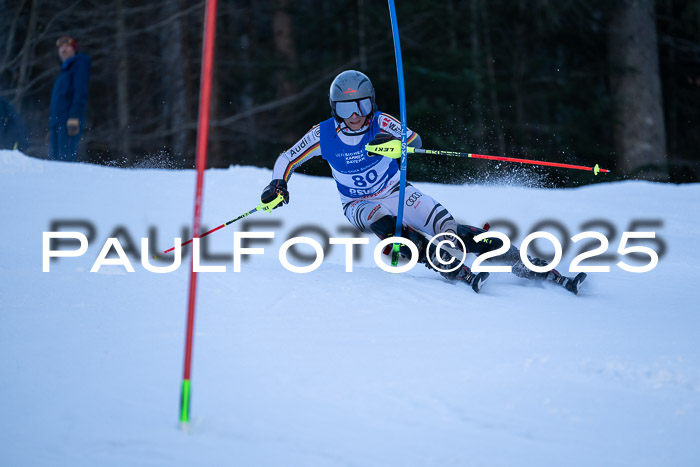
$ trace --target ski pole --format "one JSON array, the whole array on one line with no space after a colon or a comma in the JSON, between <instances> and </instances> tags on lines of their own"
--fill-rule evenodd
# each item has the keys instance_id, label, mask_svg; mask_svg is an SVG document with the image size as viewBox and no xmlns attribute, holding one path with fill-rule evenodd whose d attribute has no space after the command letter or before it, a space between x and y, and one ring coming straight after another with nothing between
<instances>
[{"instance_id":1,"label":"ski pole","mask_svg":"<svg viewBox=\"0 0 700 467\"><path fill-rule=\"evenodd\" d=\"M283 194L278 193L278 196L272 201L268 203L261 203L253 209L225 223L202 234L195 238L202 238L233 223L258 211L271 212L271 210L284 200ZM189 244L195 239L193 237L180 245L184 246ZM176 248L172 247L162 253L167 254Z\"/></svg>"},{"instance_id":2,"label":"ski pole","mask_svg":"<svg viewBox=\"0 0 700 467\"><path fill-rule=\"evenodd\" d=\"M611 172L607 169L600 169L598 163L593 167L534 160L497 156L475 154L450 151L432 150L409 147L407 149L409 154L413 153L428 154L446 156L482 159L538 165L564 168L591 171L596 175L600 172L605 173ZM368 144L365 148L368 152L376 155L380 155L396 159L401 157L401 144L399 140L391 140L384 143L375 145Z\"/></svg>"}]
</instances>

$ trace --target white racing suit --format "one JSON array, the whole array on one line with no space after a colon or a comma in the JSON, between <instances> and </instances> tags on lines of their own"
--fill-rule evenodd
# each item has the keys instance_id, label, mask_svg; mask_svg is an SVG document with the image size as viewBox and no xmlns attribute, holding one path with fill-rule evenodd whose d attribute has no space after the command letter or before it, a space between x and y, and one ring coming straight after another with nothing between
<instances>
[{"instance_id":1,"label":"white racing suit","mask_svg":"<svg viewBox=\"0 0 700 467\"><path fill-rule=\"evenodd\" d=\"M400 173L397 161L386 157L368 155L364 146L371 142L378 133L383 132L399 138L401 123L392 116L375 111L360 130L352 131L343 123L331 118L314 126L292 147L278 156L273 169L273 178L288 181L293 171L312 157L321 156L329 163L341 200L346 218L361 231L374 233L383 238L393 234L398 207ZM500 247L503 243L498 239L475 243L472 238L485 230L470 226L459 225L445 208L435 200L407 183L405 194L403 221L405 231L418 231L429 239L440 233L450 233L458 235L465 243L466 250L477 255ZM565 278L554 269L549 273L536 273L525 266L521 260L518 249L512 246L506 253L488 263L512 265L514 275L531 279L548 279L566 286ZM458 278L470 282L474 276L465 264L464 271L442 275L452 280ZM421 139L415 132L407 130L407 141L410 146L421 147ZM539 266L546 264L542 259L530 258L531 262ZM421 256L435 254L428 251L429 247L424 246ZM419 243L426 240L419 235L412 237ZM394 222L389 221L389 216L394 216Z\"/></svg>"},{"instance_id":2,"label":"white racing suit","mask_svg":"<svg viewBox=\"0 0 700 467\"><path fill-rule=\"evenodd\" d=\"M361 231L369 233L371 223L387 215L396 216L398 211L400 173L397 161L381 156L369 157L364 147L381 131L400 138L400 122L390 115L375 111L363 128L357 131L350 130L344 123L331 118L314 126L294 146L278 156L273 171L273 178L288 181L293 171L312 157L320 156L329 162L343 206L344 214L351 223ZM407 183L403 219L404 224L431 237L440 232L457 232L457 223L445 208L432 198ZM407 141L410 146L420 147L421 140L417 133L407 130Z\"/></svg>"}]
</instances>

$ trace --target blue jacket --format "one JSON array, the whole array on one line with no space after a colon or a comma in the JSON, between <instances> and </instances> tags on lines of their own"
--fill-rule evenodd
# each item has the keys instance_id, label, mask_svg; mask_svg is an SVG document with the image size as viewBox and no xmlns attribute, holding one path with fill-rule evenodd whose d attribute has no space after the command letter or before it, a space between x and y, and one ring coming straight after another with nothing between
<instances>
[{"instance_id":1,"label":"blue jacket","mask_svg":"<svg viewBox=\"0 0 700 467\"><path fill-rule=\"evenodd\" d=\"M56 78L51 97L49 126L53 127L60 124L64 125L69 118L77 118L84 122L88 93L88 88L91 60L89 56L78 52L75 56L62 63L60 75Z\"/></svg>"}]
</instances>

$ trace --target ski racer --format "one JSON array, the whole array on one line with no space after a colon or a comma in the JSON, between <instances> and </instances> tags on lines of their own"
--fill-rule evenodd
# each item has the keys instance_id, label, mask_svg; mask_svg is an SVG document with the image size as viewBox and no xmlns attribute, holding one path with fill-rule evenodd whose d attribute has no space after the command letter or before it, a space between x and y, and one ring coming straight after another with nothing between
<instances>
[{"instance_id":1,"label":"ski racer","mask_svg":"<svg viewBox=\"0 0 700 467\"><path fill-rule=\"evenodd\" d=\"M274 164L272 180L262 193L261 202L270 203L281 193L284 198L283 204L289 203L288 180L295 169L313 157L320 156L330 165L346 218L353 225L362 232L372 232L382 239L392 236L395 230L398 207L400 174L397 160L368 153L364 147L368 144L377 144L400 137L401 124L397 119L378 110L375 100L375 90L369 78L359 71L347 70L336 76L330 85L329 100L332 117L314 126L291 148L281 153ZM438 249L426 240L438 234L455 234L464 242L467 251L477 255L502 247L502 242L494 237L477 243L472 238L486 230L475 227L458 224L448 210L435 200L407 182L405 192L402 236L412 241L420 251L418 261L439 272L448 280L467 282L477 293L489 275L488 271L474 274L466 264L448 272L441 269L457 256L454 250ZM543 273L537 273L527 268L520 258L519 250L512 246L505 254L497 258L501 264L511 265L513 273L521 277L538 280L549 280L576 294L586 275L582 272L574 279L566 278L555 270ZM421 137L413 131L407 129L407 144L414 147L421 148ZM546 265L546 261L536 258L529 258L536 266ZM410 257L410 250L404 245L399 252L405 257Z\"/></svg>"}]
</instances>

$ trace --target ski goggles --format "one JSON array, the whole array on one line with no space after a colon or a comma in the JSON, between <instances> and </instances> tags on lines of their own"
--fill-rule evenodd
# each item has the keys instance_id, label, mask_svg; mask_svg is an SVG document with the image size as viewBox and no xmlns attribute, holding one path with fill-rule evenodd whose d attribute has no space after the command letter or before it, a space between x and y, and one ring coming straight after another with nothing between
<instances>
[{"instance_id":1,"label":"ski goggles","mask_svg":"<svg viewBox=\"0 0 700 467\"><path fill-rule=\"evenodd\" d=\"M360 116L367 116L372 112L373 108L371 99L370 97L351 101L343 101L335 102L335 113L341 118L345 119L351 117L353 113L357 113Z\"/></svg>"}]
</instances>

